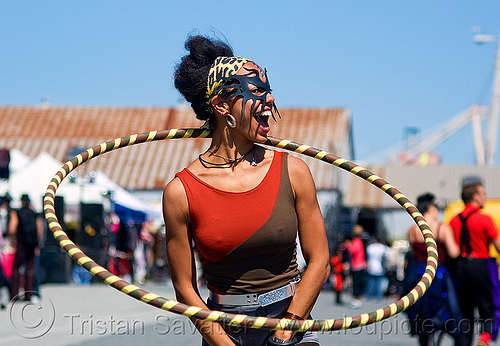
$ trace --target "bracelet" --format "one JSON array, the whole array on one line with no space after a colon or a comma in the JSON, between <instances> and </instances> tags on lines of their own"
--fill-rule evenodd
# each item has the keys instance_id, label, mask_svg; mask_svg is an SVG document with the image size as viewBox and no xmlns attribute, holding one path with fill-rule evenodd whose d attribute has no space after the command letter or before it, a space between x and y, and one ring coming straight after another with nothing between
<instances>
[{"instance_id":1,"label":"bracelet","mask_svg":"<svg viewBox=\"0 0 500 346\"><path fill-rule=\"evenodd\" d=\"M297 337L294 336L291 340L288 341L277 337L274 335L273 335L269 337L267 343L268 346L283 346L294 345L298 342Z\"/></svg>"},{"instance_id":2,"label":"bracelet","mask_svg":"<svg viewBox=\"0 0 500 346\"><path fill-rule=\"evenodd\" d=\"M287 312L284 313L283 318L287 319L296 320L304 320L306 319L298 315L291 313L287 311Z\"/></svg>"}]
</instances>

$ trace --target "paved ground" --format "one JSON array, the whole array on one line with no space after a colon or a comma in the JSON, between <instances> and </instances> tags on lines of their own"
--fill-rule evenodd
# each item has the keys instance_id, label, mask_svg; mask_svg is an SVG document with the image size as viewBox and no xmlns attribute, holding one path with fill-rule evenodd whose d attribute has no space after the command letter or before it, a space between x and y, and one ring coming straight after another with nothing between
<instances>
[{"instance_id":1,"label":"paved ground","mask_svg":"<svg viewBox=\"0 0 500 346\"><path fill-rule=\"evenodd\" d=\"M41 289L42 298L39 304L17 306L11 304L4 310L0 311L0 345L117 345L121 346L132 345L201 345L201 338L188 319L147 305L125 295L103 284L96 284L86 287L71 285L44 285ZM321 334L320 338L322 345L417 345L417 340L408 335L408 329L404 314L399 314L388 320L362 328ZM341 318L375 310L390 303L392 301L365 302L361 309L353 310L346 306L333 305L333 296L331 292L326 291L321 293L313 312L315 319ZM170 299L175 299L171 285L144 285L144 289ZM452 346L452 340L447 337L441 345ZM206 290L202 290L202 294L206 297Z\"/></svg>"}]
</instances>

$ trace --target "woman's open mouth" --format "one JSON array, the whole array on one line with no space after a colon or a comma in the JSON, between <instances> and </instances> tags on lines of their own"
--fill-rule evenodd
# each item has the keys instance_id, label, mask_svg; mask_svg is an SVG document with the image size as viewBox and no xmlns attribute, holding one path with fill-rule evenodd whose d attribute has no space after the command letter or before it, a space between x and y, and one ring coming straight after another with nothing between
<instances>
[{"instance_id":1,"label":"woman's open mouth","mask_svg":"<svg viewBox=\"0 0 500 346\"><path fill-rule=\"evenodd\" d=\"M261 129L265 131L269 131L270 128L269 125L268 121L270 116L272 116L272 115L271 111L263 111L262 114L254 116L254 117L259 124Z\"/></svg>"}]
</instances>

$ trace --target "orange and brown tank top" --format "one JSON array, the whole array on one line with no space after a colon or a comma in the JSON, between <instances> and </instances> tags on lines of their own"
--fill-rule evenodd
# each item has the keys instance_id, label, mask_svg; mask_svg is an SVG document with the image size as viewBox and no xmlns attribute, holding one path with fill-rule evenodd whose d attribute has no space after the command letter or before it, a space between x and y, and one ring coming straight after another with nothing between
<instances>
[{"instance_id":1,"label":"orange and brown tank top","mask_svg":"<svg viewBox=\"0 0 500 346\"><path fill-rule=\"evenodd\" d=\"M293 193L288 173L288 154L275 151L271 165L263 180L253 189L243 192L229 192L218 189L203 181L187 169L175 174L181 181L187 194L193 239L198 250L209 289L220 294L236 294L253 293L271 290L285 285L294 279L298 274L296 259L296 239L298 224Z\"/></svg>"}]
</instances>

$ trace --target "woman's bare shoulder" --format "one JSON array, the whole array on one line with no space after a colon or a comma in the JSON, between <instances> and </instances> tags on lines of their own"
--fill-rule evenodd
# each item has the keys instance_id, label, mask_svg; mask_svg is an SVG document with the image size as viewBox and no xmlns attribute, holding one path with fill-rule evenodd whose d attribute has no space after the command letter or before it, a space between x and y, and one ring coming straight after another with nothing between
<instances>
[{"instance_id":1,"label":"woman's bare shoulder","mask_svg":"<svg viewBox=\"0 0 500 346\"><path fill-rule=\"evenodd\" d=\"M288 158L288 167L289 173L292 177L292 175L300 177L312 176L309 168L307 164L301 159L291 155L289 155Z\"/></svg>"},{"instance_id":2,"label":"woman's bare shoulder","mask_svg":"<svg viewBox=\"0 0 500 346\"><path fill-rule=\"evenodd\" d=\"M164 189L163 194L163 203L173 204L177 204L182 201L187 200L186 192L180 178L175 177L169 182L168 182Z\"/></svg>"}]
</instances>

